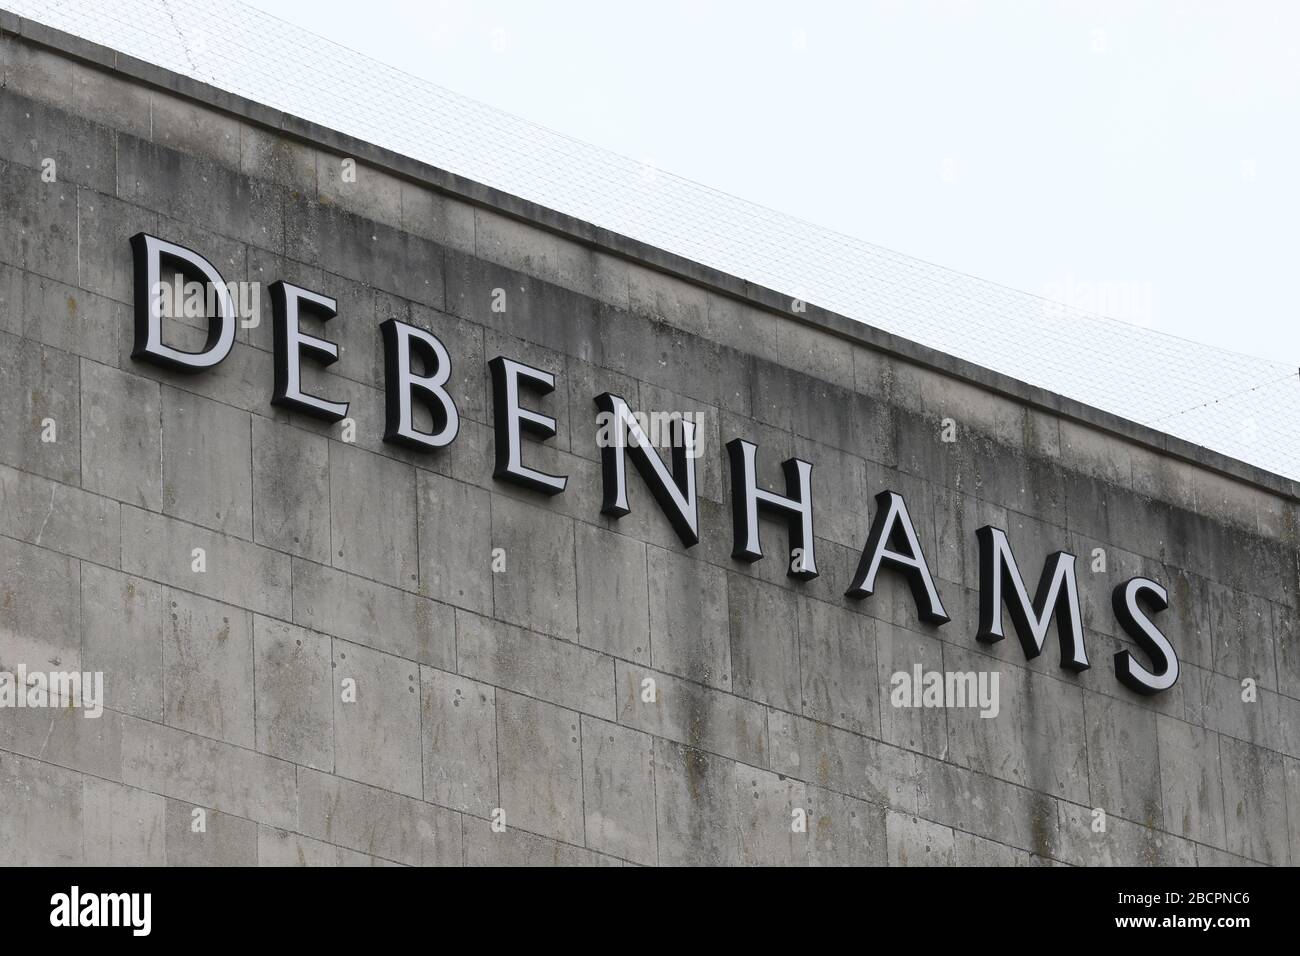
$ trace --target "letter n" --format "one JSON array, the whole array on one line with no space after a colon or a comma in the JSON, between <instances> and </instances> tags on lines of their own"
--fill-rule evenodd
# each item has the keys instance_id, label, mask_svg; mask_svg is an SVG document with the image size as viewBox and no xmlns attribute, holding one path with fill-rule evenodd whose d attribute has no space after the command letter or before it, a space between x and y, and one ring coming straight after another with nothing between
<instances>
[{"instance_id":1,"label":"letter n","mask_svg":"<svg viewBox=\"0 0 1300 956\"><path fill-rule=\"evenodd\" d=\"M682 418L674 419L674 439L671 451L672 469L668 469L624 400L610 393L603 393L594 399L597 408L612 419L608 440L601 447L603 490L602 513L620 517L631 512L627 498L626 459L632 460L683 544L689 548L699 541L695 464L695 424Z\"/></svg>"}]
</instances>

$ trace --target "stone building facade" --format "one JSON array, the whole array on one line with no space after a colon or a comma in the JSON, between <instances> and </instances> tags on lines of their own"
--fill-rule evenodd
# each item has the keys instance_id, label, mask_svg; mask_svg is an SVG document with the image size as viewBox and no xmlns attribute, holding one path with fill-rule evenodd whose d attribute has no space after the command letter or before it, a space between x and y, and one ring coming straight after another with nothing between
<instances>
[{"instance_id":1,"label":"stone building facade","mask_svg":"<svg viewBox=\"0 0 1300 956\"><path fill-rule=\"evenodd\" d=\"M103 673L102 716L71 706L0 707L0 864L1300 864L1300 633L1296 484L202 85L0 12L0 671ZM235 342L218 366L189 374L142 359L133 334L139 303L131 238L143 233L197 252L234 286ZM695 424L697 543L688 547L645 467L625 466L626 515L609 509L596 397L618 395L633 411L686 413ZM1063 668L1055 622L1032 657L1008 614L1004 641L979 640L982 527L1004 531L1031 597L1054 552L1073 554L1087 670ZM429 331L445 348L459 429L450 444L423 450L384 440L392 373L382 323ZM309 330L339 346L336 363L302 359L303 390L349 405L343 422L273 402L276 346L270 286L281 281L335 300L337 316ZM760 505L761 559L737 559L735 439L754 445L755 487L786 496L792 459L809 463L816 576L789 573L794 520ZM948 622L925 620L907 572L887 560L868 595L847 596L888 490L902 498ZM488 366L498 356L554 376L554 386L522 388L519 405L553 420L553 436L521 430L524 465L568 481L551 495L501 477L502 397ZM1151 667L1151 649L1116 613L1114 589L1134 577L1163 586L1169 607L1148 617L1178 654L1174 686L1142 695L1117 679L1116 653ZM932 672L998 675L996 717L972 707L899 706L899 688ZM163 329L172 346L200 352L208 319L182 315Z\"/></svg>"}]
</instances>

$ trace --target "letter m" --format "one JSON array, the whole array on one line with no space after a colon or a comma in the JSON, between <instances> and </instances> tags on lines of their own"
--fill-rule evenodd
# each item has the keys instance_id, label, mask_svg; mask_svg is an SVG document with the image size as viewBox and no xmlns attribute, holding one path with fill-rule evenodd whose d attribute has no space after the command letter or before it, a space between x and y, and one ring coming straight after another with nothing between
<instances>
[{"instance_id":1,"label":"letter m","mask_svg":"<svg viewBox=\"0 0 1300 956\"><path fill-rule=\"evenodd\" d=\"M1046 558L1035 597L1031 602L1004 531L988 525L977 530L980 566L979 629L976 636L982 642L993 643L1004 639L1002 610L1005 605L1021 643L1026 659L1042 654L1048 629L1055 615L1061 648L1061 667L1080 672L1089 667L1084 642L1075 568L1075 556L1066 552L1055 552Z\"/></svg>"}]
</instances>

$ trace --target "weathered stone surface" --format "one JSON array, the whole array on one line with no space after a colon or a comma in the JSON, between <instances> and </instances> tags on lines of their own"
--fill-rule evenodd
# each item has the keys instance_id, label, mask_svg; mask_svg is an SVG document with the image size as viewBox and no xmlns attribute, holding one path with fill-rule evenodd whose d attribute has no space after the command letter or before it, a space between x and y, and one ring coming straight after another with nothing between
<instances>
[{"instance_id":1,"label":"weathered stone surface","mask_svg":"<svg viewBox=\"0 0 1300 956\"><path fill-rule=\"evenodd\" d=\"M333 643L335 768L340 775L417 797L422 796L419 666L413 662L336 639Z\"/></svg>"},{"instance_id":2,"label":"weathered stone surface","mask_svg":"<svg viewBox=\"0 0 1300 956\"><path fill-rule=\"evenodd\" d=\"M421 673L423 754L424 760L424 797L431 802L485 818L499 805L497 744L496 689L461 676L422 666Z\"/></svg>"},{"instance_id":3,"label":"weathered stone surface","mask_svg":"<svg viewBox=\"0 0 1300 956\"><path fill-rule=\"evenodd\" d=\"M18 17L0 14L0 280L0 667L102 672L106 710L94 720L74 708L9 708L0 713L0 864L341 865L1276 865L1300 863L1300 513L1295 502L1184 448L1176 456L1086 409L1049 410L1050 395L1023 402L957 360L909 361L747 295L671 274L671 263L565 235L560 216L538 223L493 209L490 190L471 203L367 159L349 182L337 147L288 137L239 112L237 96L220 113L160 84L153 88L12 33ZM192 375L134 359L132 235L143 230L200 250L230 281L258 283L259 307L220 366ZM684 548L647 482L629 465L627 515L602 514L603 476L594 396L610 390L642 412L700 412L699 543ZM1063 670L1054 625L1042 654L1028 658L1005 612L1006 640L977 642L980 571L975 530L989 524L1006 531L1030 593L1052 551L1075 553L1089 670ZM431 331L447 346L461 432L450 446L427 452L385 442L385 355L377 324L392 318ZM803 583L787 576L785 521L761 514L762 560L734 560L727 440L756 441L759 485L782 492L786 458L811 460L819 577ZM329 423L270 404L275 372L269 284L281 278L338 299L339 317L303 326L340 346L336 364L303 363L308 392L350 402L347 422ZM525 462L570 479L553 498L495 479L495 408L486 361L500 353L556 373L556 391L522 402L558 420L553 439L525 438ZM887 567L869 598L845 596L882 490L903 494L951 622L923 623L905 576ZM1167 586L1170 608L1151 617L1178 651L1182 675L1173 690L1143 698L1115 680L1113 655L1148 656L1116 622L1111 590L1137 574ZM998 676L997 708L896 706L893 676L916 670ZM166 318L167 343L202 349L205 318ZM58 181L41 180L43 158L58 162Z\"/></svg>"},{"instance_id":4,"label":"weathered stone surface","mask_svg":"<svg viewBox=\"0 0 1300 956\"><path fill-rule=\"evenodd\" d=\"M583 787L579 717L577 713L540 701L506 692L497 694L498 754L502 806L507 826L513 826L579 846L584 842Z\"/></svg>"}]
</instances>

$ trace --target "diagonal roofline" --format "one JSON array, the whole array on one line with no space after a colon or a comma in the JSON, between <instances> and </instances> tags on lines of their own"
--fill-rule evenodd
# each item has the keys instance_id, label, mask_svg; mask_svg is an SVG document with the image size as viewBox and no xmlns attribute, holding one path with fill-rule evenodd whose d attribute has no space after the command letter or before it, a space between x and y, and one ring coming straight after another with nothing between
<instances>
[{"instance_id":1,"label":"diagonal roofline","mask_svg":"<svg viewBox=\"0 0 1300 956\"><path fill-rule=\"evenodd\" d=\"M311 145L347 155L460 200L546 230L589 247L624 258L799 323L912 364L975 385L1035 408L1088 426L1294 502L1300 500L1300 481L918 342L808 301L802 314L789 310L790 295L474 180L141 59L0 8L0 34L9 34L61 55L194 102ZM877 246L900 259L910 258Z\"/></svg>"}]
</instances>

